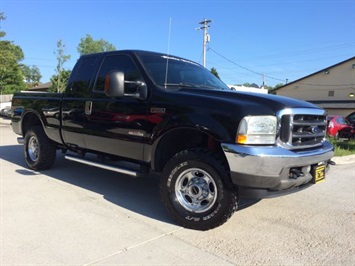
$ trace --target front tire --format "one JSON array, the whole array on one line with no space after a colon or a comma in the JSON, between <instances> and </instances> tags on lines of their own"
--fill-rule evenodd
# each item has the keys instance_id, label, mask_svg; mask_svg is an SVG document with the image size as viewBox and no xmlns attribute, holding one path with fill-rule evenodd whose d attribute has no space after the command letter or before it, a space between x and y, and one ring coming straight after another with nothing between
<instances>
[{"instance_id":1,"label":"front tire","mask_svg":"<svg viewBox=\"0 0 355 266\"><path fill-rule=\"evenodd\" d=\"M24 148L25 160L28 167L32 169L37 171L50 169L53 165L55 161L56 155L56 148L54 144L46 135L42 127L40 126L35 126L27 131L25 135L24 142Z\"/></svg>"},{"instance_id":2,"label":"front tire","mask_svg":"<svg viewBox=\"0 0 355 266\"><path fill-rule=\"evenodd\" d=\"M199 230L208 230L219 226L227 221L232 215L236 209L237 205L237 194L228 180L229 180L229 174L224 162L207 149L193 149L183 151L175 155L167 164L164 169L160 187L161 198L169 215L179 224L187 228Z\"/></svg>"}]
</instances>

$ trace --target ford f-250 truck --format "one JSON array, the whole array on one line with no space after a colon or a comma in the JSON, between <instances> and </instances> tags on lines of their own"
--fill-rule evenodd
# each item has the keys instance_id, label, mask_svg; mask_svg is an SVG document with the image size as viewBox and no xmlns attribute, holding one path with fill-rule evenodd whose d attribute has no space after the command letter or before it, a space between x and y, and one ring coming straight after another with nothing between
<instances>
[{"instance_id":1,"label":"ford f-250 truck","mask_svg":"<svg viewBox=\"0 0 355 266\"><path fill-rule=\"evenodd\" d=\"M263 198L287 194L324 180L333 155L333 146L325 140L326 126L326 111L307 102L273 95L239 93L229 89L225 84L200 65L192 61L175 56L144 51L128 50L101 53L82 56L75 65L64 93L15 93L12 103L13 114L12 121L13 131L22 136L18 141L24 144L25 161L30 169L43 170L51 168L55 161L57 150L63 150L67 159L115 171L133 176L138 176L150 170L161 174L160 191L162 202L173 220L184 227L201 230L207 230L223 224L236 209L240 198ZM117 160L129 162L121 165Z\"/></svg>"}]
</instances>

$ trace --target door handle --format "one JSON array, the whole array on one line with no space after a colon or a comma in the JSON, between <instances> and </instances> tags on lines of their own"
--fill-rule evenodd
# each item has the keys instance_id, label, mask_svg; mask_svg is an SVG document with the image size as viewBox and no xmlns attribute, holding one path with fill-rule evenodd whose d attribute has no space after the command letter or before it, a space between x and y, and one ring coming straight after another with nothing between
<instances>
[{"instance_id":1,"label":"door handle","mask_svg":"<svg viewBox=\"0 0 355 266\"><path fill-rule=\"evenodd\" d=\"M91 115L92 111L92 102L90 101L86 101L85 104L85 115Z\"/></svg>"}]
</instances>

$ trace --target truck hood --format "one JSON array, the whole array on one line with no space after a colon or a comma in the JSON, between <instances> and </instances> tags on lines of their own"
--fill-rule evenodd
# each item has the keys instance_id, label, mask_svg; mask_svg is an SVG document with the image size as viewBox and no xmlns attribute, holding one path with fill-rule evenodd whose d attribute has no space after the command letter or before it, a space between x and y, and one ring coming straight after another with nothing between
<instances>
[{"instance_id":1,"label":"truck hood","mask_svg":"<svg viewBox=\"0 0 355 266\"><path fill-rule=\"evenodd\" d=\"M220 104L224 104L238 106L249 106L248 110L252 109L253 105L257 108L259 112L268 113L272 113L276 114L277 111L287 108L309 108L322 109L315 105L308 102L287 97L267 94L255 93L250 93L231 91L205 90L197 89L199 90L191 89L182 89L179 93L188 94L193 94L197 96L206 98L206 102L212 101L213 102L217 102Z\"/></svg>"}]
</instances>

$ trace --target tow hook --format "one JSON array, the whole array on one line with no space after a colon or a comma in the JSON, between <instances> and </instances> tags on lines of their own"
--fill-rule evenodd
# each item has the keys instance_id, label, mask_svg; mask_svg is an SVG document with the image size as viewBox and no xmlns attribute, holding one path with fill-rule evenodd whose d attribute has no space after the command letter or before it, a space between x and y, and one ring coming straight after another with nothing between
<instances>
[{"instance_id":1,"label":"tow hook","mask_svg":"<svg viewBox=\"0 0 355 266\"><path fill-rule=\"evenodd\" d=\"M293 179L297 179L299 177L303 177L304 175L304 173L300 170L296 168L294 168L290 170L289 177Z\"/></svg>"},{"instance_id":2,"label":"tow hook","mask_svg":"<svg viewBox=\"0 0 355 266\"><path fill-rule=\"evenodd\" d=\"M329 159L327 163L330 165L336 165L336 163L334 161L330 160Z\"/></svg>"}]
</instances>

